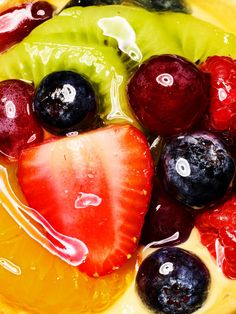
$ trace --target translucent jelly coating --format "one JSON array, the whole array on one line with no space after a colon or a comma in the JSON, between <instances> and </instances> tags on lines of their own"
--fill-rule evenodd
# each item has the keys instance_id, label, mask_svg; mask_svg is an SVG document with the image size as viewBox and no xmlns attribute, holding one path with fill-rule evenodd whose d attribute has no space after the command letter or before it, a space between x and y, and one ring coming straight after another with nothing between
<instances>
[{"instance_id":1,"label":"translucent jelly coating","mask_svg":"<svg viewBox=\"0 0 236 314\"><path fill-rule=\"evenodd\" d=\"M145 222L142 230L141 241L142 245L151 245L152 247L156 247L165 246L167 242L169 245L175 245L186 241L188 238L194 225L194 217L192 212L190 208L184 205L177 201L166 192L159 178L159 180L155 178L152 193L152 197L148 212L145 218Z\"/></svg>"},{"instance_id":2,"label":"translucent jelly coating","mask_svg":"<svg viewBox=\"0 0 236 314\"><path fill-rule=\"evenodd\" d=\"M144 260L140 266L136 278L136 289L142 301L153 311L168 314L189 314L194 313L197 309L201 308L207 297L210 283L210 274L203 261L195 255L187 251L180 248L166 246L155 251Z\"/></svg>"},{"instance_id":3,"label":"translucent jelly coating","mask_svg":"<svg viewBox=\"0 0 236 314\"><path fill-rule=\"evenodd\" d=\"M32 106L34 94L34 88L32 85L22 81L16 80L8 80L0 82L0 153L10 160L17 160L22 150L43 140L43 129L36 119L34 115Z\"/></svg>"},{"instance_id":4,"label":"translucent jelly coating","mask_svg":"<svg viewBox=\"0 0 236 314\"><path fill-rule=\"evenodd\" d=\"M98 106L94 90L89 81L77 73L72 71L57 71L59 72L54 72L45 77L40 83L35 95L33 107L36 115L41 124L50 132L56 134L64 134L75 131L89 130L96 127L97 110Z\"/></svg>"},{"instance_id":5,"label":"translucent jelly coating","mask_svg":"<svg viewBox=\"0 0 236 314\"><path fill-rule=\"evenodd\" d=\"M194 314L234 314L236 307L236 280L227 279L217 265L205 246L201 244L200 236L197 230L193 229L189 240L179 246L184 249L197 255L204 263L210 272L211 282L208 293L208 297L201 308L194 312ZM138 295L135 288L135 283L134 280L125 293L113 306L102 314L118 314L122 313L129 314L153 314L153 311L150 310L143 304ZM141 247L140 250L139 264L156 249L150 249L142 250L145 248Z\"/></svg>"},{"instance_id":6,"label":"translucent jelly coating","mask_svg":"<svg viewBox=\"0 0 236 314\"><path fill-rule=\"evenodd\" d=\"M3 304L7 302L10 304L11 312L15 314L23 313L25 311L30 314L42 313L49 314L55 313L70 314L102 312L111 306L124 292L134 276L135 263L136 257L128 261L123 268L103 278L91 278L80 272L76 267L72 267L46 250L30 236L26 233L29 224L37 226L22 209L22 203L27 204L17 182L16 171L17 164L2 164L0 168L0 183L1 187L0 196L2 203L0 206L0 226L1 230L0 237L0 275L1 279L0 294L4 300ZM18 223L15 222L16 212L18 213ZM0 309L6 309L0 302ZM17 194L17 199L13 193Z\"/></svg>"},{"instance_id":7,"label":"translucent jelly coating","mask_svg":"<svg viewBox=\"0 0 236 314\"><path fill-rule=\"evenodd\" d=\"M4 12L0 13L0 53L6 50L15 44L19 42L30 33L32 29L52 17L53 11L53 7L48 3L44 1L39 2L24 4L18 7L11 8Z\"/></svg>"},{"instance_id":8,"label":"translucent jelly coating","mask_svg":"<svg viewBox=\"0 0 236 314\"><path fill-rule=\"evenodd\" d=\"M141 124L151 133L163 136L171 136L182 132L186 132L196 124L206 111L209 105L210 97L210 82L208 74L201 72L195 65L184 58L174 55L165 54L153 57L141 65L130 81L127 88L130 103L132 108Z\"/></svg>"},{"instance_id":9,"label":"translucent jelly coating","mask_svg":"<svg viewBox=\"0 0 236 314\"><path fill-rule=\"evenodd\" d=\"M183 55L187 54L196 61L200 54L200 57L204 59L207 54L211 51L207 50L207 52L202 51L204 46L204 43L199 43L198 47L193 48L189 43L189 39L185 37L185 41L186 45L185 44L183 49L182 45L177 49L175 44L174 43L175 36L174 35L175 31L178 29L175 23L172 23L171 22L171 17L168 22L164 23L164 32L166 35L168 26L172 26L174 24L174 29L171 33L171 37L170 40L165 41L165 37L161 42L163 45L160 50L167 50L169 49L168 42L170 45L170 49L176 50L182 52L184 51ZM217 31L213 31L214 35L211 32L210 38L207 36L203 38L201 38L202 41L206 43L212 38L215 36L217 37L212 42L216 42L216 46L210 45L205 45L205 47L207 46L207 49L210 49L214 46L213 50L215 49L219 50L223 53L229 54L231 49L229 47L231 46L230 41L231 41L228 36L225 37L225 33L223 37L220 37L222 33ZM70 304L74 302L75 294L76 293L81 292L78 294L85 294L89 292L85 289L84 288L83 290L84 286L80 286L77 290L72 293L71 292L71 282L66 284L65 285L65 280L61 286L59 286L63 288L61 288L63 297L62 296L60 306L56 305L56 309L60 309L66 304L67 308L68 306L69 308L68 301ZM25 297L21 295L21 300L16 300L17 296L14 295L14 291L16 290L24 292L28 289L19 289L19 286L15 285L10 286L9 281L10 279L11 281L12 275L11 273L6 280L6 284L4 286L4 291L7 287L7 289L12 289L11 291L13 295L14 299L14 302L18 302L20 305L23 298L26 303L30 300L32 306L32 301L34 305L36 303L35 302L39 301L38 304L40 303L40 305L42 301L39 294L39 298L37 299L37 295L35 295L35 291L31 291L32 289L30 291L33 295L34 299L29 297L27 296ZM30 73L31 69L31 61L28 54L23 54L21 56L23 60L20 67L18 68L22 69L18 71L18 75L21 75L23 73L29 78L30 76L28 72L27 74L27 68ZM33 71L35 71L33 75L31 76L30 80L34 80L35 79L38 83L39 81L39 77L38 79L39 74L42 69L42 66L43 62L41 63L42 62L37 63L37 61L32 62L36 66L36 70L34 67ZM15 64L14 66L14 58L11 58L15 55L14 54L9 57L9 59L7 58L10 63L8 64L9 66L7 70L9 76L10 75L17 75L15 71L18 66ZM135 313L141 313L143 312L136 310L138 311L134 312L133 309L135 309L135 305L133 303L133 297L130 297L126 303L125 309L126 311L132 313L132 311ZM56 299L58 300L59 296L58 295L58 290L60 289L56 289L54 296L55 296L55 299L54 299L50 297L44 298L44 302L49 302L49 305L42 305L45 308L52 306L51 307L52 310L53 305L50 304L50 301L54 300L56 303ZM151 33L150 29L154 29L151 27L147 29L146 30L144 25L142 25L143 34L142 39L141 41L139 38L138 45L138 46L142 47L142 40L146 38L148 33L152 34ZM61 63L60 65L56 62L55 61L52 56L52 62L47 64L47 70L44 69L44 75L49 69L50 71L50 66L55 65L58 67L63 66L63 57L61 60L59 57ZM38 45L34 42L33 46L30 42L28 48L30 49L32 48L31 52L32 51L37 52L38 50L38 53L43 46L43 45L38 44ZM99 290L101 292L99 293L95 292L95 298L96 296L99 300L99 295L100 297L104 296L104 292L106 293L106 297L109 293L108 290L105 284L104 285L104 291L103 289ZM49 35L48 39L49 41L45 44L43 52L45 53L50 43L58 45L60 43L55 41L53 41L53 35L51 38ZM56 265L59 267L53 267L51 268L52 272L49 274L57 275L58 273L61 275L61 270L62 270L58 264ZM71 41L70 44L68 39L68 41L63 38L63 36L59 36L62 41L66 47L64 47L64 50L68 50L68 46L71 46ZM103 306L98 302L100 304L93 306L92 304L94 310L99 311L105 311L106 304L103 309ZM180 27L178 34L176 34L177 38L177 40L180 44L182 42L181 39L183 35L182 29ZM66 19L65 17L64 21L65 23L66 24L62 26L68 25L68 29L74 29L70 27L72 25L68 22L72 20L70 18ZM23 285L20 287L25 287L26 282L28 284L27 278L24 278L23 282L19 280L17 283ZM119 292L119 288L120 287L116 286L116 282L112 284L112 286L108 285L108 288L114 289L112 288L115 288L117 292L118 290ZM42 33L42 35L40 38L40 33L42 29L36 37L35 36L35 41L38 39L43 40L41 39L45 37L45 33ZM47 259L51 257L49 255L48 258L43 259L43 263L46 268L49 264ZM117 304L114 311L119 314L122 313L122 312ZM114 52L111 59L113 59L114 55L113 66L116 59L115 56L117 56L117 50L114 50ZM53 278L55 281L57 277L50 277L50 276L46 278L47 282L47 283L51 284L51 280L49 280ZM86 53L82 55L85 57L89 57L85 60L90 61L91 61L91 53L90 55ZM73 21L74 23L76 19L75 17L76 15L74 11L70 13L68 12L65 13L69 15L68 16L72 15L75 19ZM32 249L26 251L33 254L32 255L31 258L35 256L37 251L36 249L31 252L29 252ZM85 20L88 21L94 16L90 13L89 16L85 16ZM50 53L43 56L47 58L46 59L42 58L43 53L39 56L44 60L41 61L45 61L50 54L51 57ZM78 281L74 279L78 275L77 272L73 278L73 283L78 284ZM44 28L49 32L53 29L52 28L48 26ZM52 291L53 289L46 289L48 294L48 290L49 290L51 296L53 295ZM44 276L44 269L39 273L43 276L39 278L45 277ZM90 29L90 25L87 24L89 23L84 23L85 27L88 26L88 29ZM55 52L54 56L58 56L57 52L59 51L55 49L54 52ZM157 45L156 46L156 52L159 53L158 50L160 46ZM108 309L108 314L112 313L113 309ZM59 30L60 28L63 23L62 24L58 23L57 26ZM64 281L60 281L61 277L63 276L59 276L58 275L59 279L56 283ZM136 21L141 21L140 16L138 16ZM44 286L40 284L40 289L43 290ZM104 37L106 36L102 37L101 42L103 42L106 37ZM107 42L112 42L114 38L109 38L111 39ZM134 296L134 291L132 286L132 296ZM93 40L95 36L91 36L90 40ZM159 40L160 45L160 38L155 39L157 40L156 45ZM128 76L123 76L124 80L126 80ZM198 28L195 24L195 33ZM37 289L37 287L34 280L30 281L33 282L36 287ZM90 285L88 283L87 287L91 290ZM71 314L72 312L73 311L68 310L66 311ZM132 264L131 268L133 272L134 266ZM36 52L35 60L36 60L38 56ZM76 58L77 54L73 54L74 58ZM144 313L148 313L146 309L144 309ZM83 41L79 43L82 45L85 42ZM27 241L26 239L25 246L26 248L27 246ZM74 52L76 49L72 49L70 51ZM0 65L4 65L4 61L2 59L2 64ZM63 44L59 47L63 49ZM3 74L5 75L3 70L0 76ZM89 297L93 298L93 295L89 295ZM191 27L189 26L184 28L187 29ZM202 32L206 35L206 33L210 34L206 31L207 32ZM128 7L124 9L129 11ZM137 15L133 14L131 15L134 17ZM133 26L135 29L135 25L133 22ZM162 23L157 27L161 27ZM150 43L147 38L146 43L148 42ZM115 41L115 45L117 48L117 44ZM96 12L99 11L96 7ZM122 9L119 8L119 13ZM69 34L67 33L66 33L65 37ZM4 225L9 226L8 224L4 224ZM115 301L114 300L113 298L111 302ZM185 18L189 19L189 16ZM89 32L85 32L86 35ZM218 39L220 41L220 45L218 41ZM151 51L147 52L151 54ZM22 64L24 68L21 68ZM119 80L115 81L119 83ZM137 304L138 304L137 298L136 300ZM210 32L208 27L207 30ZM27 275L26 271L24 274ZM177 20L179 21L181 25L181 21ZM121 295L118 293L119 294L118 298ZM192 38L192 35L189 37ZM73 37L74 33L73 35L70 37ZM85 37L83 37L84 41ZM96 44L98 43L96 40ZM92 63L93 65L96 63ZM10 293L8 293L9 297ZM116 13L114 14L117 14L117 10ZM82 28L82 25L78 25L81 26ZM55 30L54 28L53 33ZM89 76L91 73L90 71ZM38 275L38 272L34 272L37 273ZM196 24L198 24L197 21ZM88 50L85 51L88 52ZM32 248L31 245L30 248ZM54 260L53 257L52 260ZM37 300L35 300L36 297ZM100 13L101 15L101 10ZM107 12L103 13L104 14ZM183 23L182 26L183 28ZM16 55L17 57L17 52ZM100 68L95 68L98 69ZM5 248L4 246L3 249ZM7 251L2 251L5 252ZM119 277L120 278L123 276ZM10 301L10 296L9 299ZM65 300L66 297L66 302ZM78 298L77 301L78 303Z\"/></svg>"}]
</instances>

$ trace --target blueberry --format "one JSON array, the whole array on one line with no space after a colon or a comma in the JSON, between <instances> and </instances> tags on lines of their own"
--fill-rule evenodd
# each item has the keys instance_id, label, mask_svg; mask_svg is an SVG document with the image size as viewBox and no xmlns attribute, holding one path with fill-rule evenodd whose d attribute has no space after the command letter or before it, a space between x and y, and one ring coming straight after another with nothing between
<instances>
[{"instance_id":1,"label":"blueberry","mask_svg":"<svg viewBox=\"0 0 236 314\"><path fill-rule=\"evenodd\" d=\"M122 0L71 0L66 6L66 8L76 6L80 6L84 7L94 5L103 5L120 4Z\"/></svg>"},{"instance_id":2,"label":"blueberry","mask_svg":"<svg viewBox=\"0 0 236 314\"><path fill-rule=\"evenodd\" d=\"M62 71L58 72L54 72L45 77L41 82L37 90L34 101L34 110L36 115L43 125L49 132L57 134L64 134L71 131L78 131L86 129L90 129L96 117L97 107L95 93L89 82L83 76L71 71Z\"/></svg>"},{"instance_id":3,"label":"blueberry","mask_svg":"<svg viewBox=\"0 0 236 314\"><path fill-rule=\"evenodd\" d=\"M163 314L187 314L192 313L201 307L203 303L206 299L208 294L208 290L210 283L210 275L208 270L201 260L196 256L189 252L180 248L174 247L165 247L167 248L162 248L149 255L142 263L138 271L136 278L136 286L138 294L145 305L146 304L154 313Z\"/></svg>"},{"instance_id":4,"label":"blueberry","mask_svg":"<svg viewBox=\"0 0 236 314\"><path fill-rule=\"evenodd\" d=\"M88 6L94 5L98 2L95 0L72 0L67 3L66 8L70 7L79 6L85 7Z\"/></svg>"},{"instance_id":5,"label":"blueberry","mask_svg":"<svg viewBox=\"0 0 236 314\"><path fill-rule=\"evenodd\" d=\"M167 0L169 1L163 0L150 0L151 4L151 7L158 11L167 11L180 12L187 13L188 11L188 9L184 0Z\"/></svg>"},{"instance_id":6,"label":"blueberry","mask_svg":"<svg viewBox=\"0 0 236 314\"><path fill-rule=\"evenodd\" d=\"M189 206L199 208L212 203L224 196L230 185L234 176L235 171L235 167L233 159L224 145L215 135L205 132L201 132L184 135L172 138L164 147L161 158L163 174L163 180L168 192L180 201Z\"/></svg>"},{"instance_id":7,"label":"blueberry","mask_svg":"<svg viewBox=\"0 0 236 314\"><path fill-rule=\"evenodd\" d=\"M133 0L134 3L140 5L147 8L151 10L160 11L168 11L179 12L188 13L189 11L187 6L184 0L140 0Z\"/></svg>"}]
</instances>

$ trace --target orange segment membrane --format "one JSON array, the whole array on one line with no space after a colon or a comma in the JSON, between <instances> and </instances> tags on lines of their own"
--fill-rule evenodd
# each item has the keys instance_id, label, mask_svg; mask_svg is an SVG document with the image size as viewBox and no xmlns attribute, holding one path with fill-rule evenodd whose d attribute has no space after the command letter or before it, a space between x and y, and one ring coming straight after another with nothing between
<instances>
[{"instance_id":1,"label":"orange segment membrane","mask_svg":"<svg viewBox=\"0 0 236 314\"><path fill-rule=\"evenodd\" d=\"M78 266L85 260L88 253L88 248L83 242L78 239L64 235L58 232L49 224L45 218L34 209L26 206L16 197L10 185L7 170L2 166L0 166L0 201L2 206L13 219L28 235L40 244L51 253L57 256L72 266ZM50 240L45 236L45 232L50 235ZM3 266L5 262L0 260L0 264ZM37 223L41 228L36 227ZM42 231L43 228L44 234Z\"/></svg>"}]
</instances>

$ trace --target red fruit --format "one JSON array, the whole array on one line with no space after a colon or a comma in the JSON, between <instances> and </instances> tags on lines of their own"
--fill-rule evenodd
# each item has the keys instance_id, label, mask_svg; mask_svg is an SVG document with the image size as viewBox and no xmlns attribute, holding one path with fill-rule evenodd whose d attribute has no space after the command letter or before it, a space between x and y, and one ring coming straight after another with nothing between
<instances>
[{"instance_id":1,"label":"red fruit","mask_svg":"<svg viewBox=\"0 0 236 314\"><path fill-rule=\"evenodd\" d=\"M218 264L222 269L226 276L232 279L236 279L236 195L234 195L226 202L222 205L220 205L209 211L207 211L197 217L196 221L196 225L200 232L201 236L201 240L203 244L207 247L210 252L216 259Z\"/></svg>"},{"instance_id":2,"label":"red fruit","mask_svg":"<svg viewBox=\"0 0 236 314\"><path fill-rule=\"evenodd\" d=\"M34 208L59 232L65 235L76 238L84 242L89 252L85 261L79 268L91 276L104 275L121 266L127 261L135 251L149 202L152 184L153 165L148 145L144 135L137 129L128 125L120 126L116 125L92 131L76 136L50 141L23 151L20 157L18 173L19 182L30 206Z\"/></svg>"},{"instance_id":3,"label":"red fruit","mask_svg":"<svg viewBox=\"0 0 236 314\"><path fill-rule=\"evenodd\" d=\"M128 94L131 106L143 126L153 133L165 136L169 136L187 131L197 122L206 110L209 104L209 96L210 88L208 75L200 71L194 64L183 58L175 55L161 55L151 59L147 62L141 65L137 72L134 75L128 85Z\"/></svg>"},{"instance_id":4,"label":"red fruit","mask_svg":"<svg viewBox=\"0 0 236 314\"><path fill-rule=\"evenodd\" d=\"M17 159L22 149L33 144L40 142L43 138L43 130L35 119L32 112L32 105L34 93L34 89L32 85L18 80L8 80L0 82L0 153L9 158L14 160Z\"/></svg>"},{"instance_id":5,"label":"red fruit","mask_svg":"<svg viewBox=\"0 0 236 314\"><path fill-rule=\"evenodd\" d=\"M158 242L155 246L168 245L176 245L186 241L190 234L194 225L194 218L190 211L188 207L182 204L170 196L164 189L162 185L159 180L155 180L154 182L151 201L148 212L145 218L145 222L142 230L141 243L147 245L153 242Z\"/></svg>"},{"instance_id":6,"label":"red fruit","mask_svg":"<svg viewBox=\"0 0 236 314\"><path fill-rule=\"evenodd\" d=\"M201 65L201 70L211 74L211 100L209 114L208 128L214 131L225 131L235 135L236 133L236 61L229 57L214 56L207 58L206 62Z\"/></svg>"},{"instance_id":7,"label":"red fruit","mask_svg":"<svg viewBox=\"0 0 236 314\"><path fill-rule=\"evenodd\" d=\"M8 49L15 44L19 42L31 32L38 25L52 17L53 11L53 7L49 3L42 1L38 2L23 4L20 6L11 8L5 11L0 14L0 53Z\"/></svg>"}]
</instances>

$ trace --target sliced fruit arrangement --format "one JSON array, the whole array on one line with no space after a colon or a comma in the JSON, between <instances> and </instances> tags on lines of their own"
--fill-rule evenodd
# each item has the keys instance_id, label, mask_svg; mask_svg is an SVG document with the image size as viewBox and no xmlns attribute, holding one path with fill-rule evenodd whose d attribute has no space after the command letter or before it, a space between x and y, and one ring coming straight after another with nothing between
<instances>
[{"instance_id":1,"label":"sliced fruit arrangement","mask_svg":"<svg viewBox=\"0 0 236 314\"><path fill-rule=\"evenodd\" d=\"M70 8L64 11L58 16L46 22L33 31L21 44L0 56L0 78L5 79L12 78L35 82L36 88L44 77L54 71L68 70L75 71L90 78L91 82L95 84L100 96L100 105L99 116L107 123L126 121L130 122L135 121L126 96L126 86L129 76L124 67L132 68L154 55L165 53L173 53L186 57L192 61L204 60L208 55L217 54L236 56L235 39L233 35L226 34L220 30L185 14L160 14L148 12L141 8L122 6L105 6L97 7L95 12L94 7L78 8ZM204 34L200 40L195 35L195 30ZM155 28L155 36L148 37L147 34L151 34ZM140 20L144 21L144 25L137 27ZM182 29L188 30L184 35ZM115 25L112 29L110 24Z\"/></svg>"},{"instance_id":2,"label":"sliced fruit arrangement","mask_svg":"<svg viewBox=\"0 0 236 314\"><path fill-rule=\"evenodd\" d=\"M71 261L64 262L48 252L28 235L26 223L15 224L2 204L1 213L1 227L0 256L5 257L0 261L5 264L0 269L2 284L1 294L13 302L33 311L41 311L49 313L63 309L64 313L100 312L111 304L124 291L134 274L134 266L136 250L145 214L147 210L150 196L152 172L152 161L147 142L143 134L132 126L126 125L122 126L118 125L87 132L78 136L66 137L62 139L53 139L23 151L19 161L18 177L24 193L30 205L43 215L51 225L65 235L81 238L89 249L87 257L84 263L79 266L81 270L92 276L107 275L102 278L90 278L76 268L69 265ZM6 188L1 193L1 198L11 214L18 208L24 216L21 203L11 197L12 191L8 181L17 182L15 170L11 165L8 170L9 178L1 172L2 185ZM13 185L14 192L25 202L18 185ZM58 241L52 236L46 234L53 244ZM45 295L45 285L47 285L47 293L45 302L40 302ZM30 219L30 224L37 227L35 219ZM23 247L27 248L23 257L20 253ZM16 287L21 290L18 294L14 293ZM45 225L42 220L40 230ZM37 281L37 288L32 288ZM122 264L122 270L118 270ZM22 228L27 232L22 232Z\"/></svg>"},{"instance_id":3,"label":"sliced fruit arrangement","mask_svg":"<svg viewBox=\"0 0 236 314\"><path fill-rule=\"evenodd\" d=\"M134 274L138 242L142 231L141 242L150 246L169 246L186 240L192 230L197 207L205 208L206 212L196 220L207 247L218 241L226 254L219 264L228 277L235 279L235 234L232 223L218 233L217 223L230 215L227 209L222 210L213 232L212 226L201 229L202 217L211 215L210 207L230 193L235 172L234 161L226 145L218 137L224 130L232 135L234 105L230 106L231 114L223 116L225 129L210 125L207 130L217 134L203 131L199 121L209 118L212 123L217 109L229 104L212 95L220 95L217 83L222 79L230 100L234 98L234 66L236 55L236 37L185 14L177 13L161 14L133 6L75 7L73 0L67 9L35 29L19 44L0 55L0 88L3 118L0 122L0 134L7 121L15 132L10 139L13 144L2 153L18 159L18 168L4 164L0 167L2 184L2 198L0 246L2 287L0 293L13 302L33 312L54 313L83 313L102 312L122 294ZM153 309L165 313L192 313L204 305L211 282L209 273L201 260L191 253L175 248L165 247L158 250L141 264L136 280L138 293L143 302ZM164 146L157 145L160 162L155 164L158 183L153 186L153 162L146 136L133 125L143 128L150 138L157 136ZM72 258L76 248L71 246L71 254L55 254L54 247L63 252L64 248L56 234L80 241L80 259L76 264ZM42 134L30 142L20 128L20 123L28 124L27 132ZM22 121L17 119L16 113L26 108L28 115L21 115ZM153 192L152 202L144 224L144 217L148 209L151 192ZM34 228L41 234L37 239L31 238ZM25 94L17 92L20 85L25 87ZM25 246L28 256L18 253ZM220 66L211 65L215 59ZM200 40L195 33L203 34ZM23 203L16 199L13 190Z\"/></svg>"}]
</instances>

